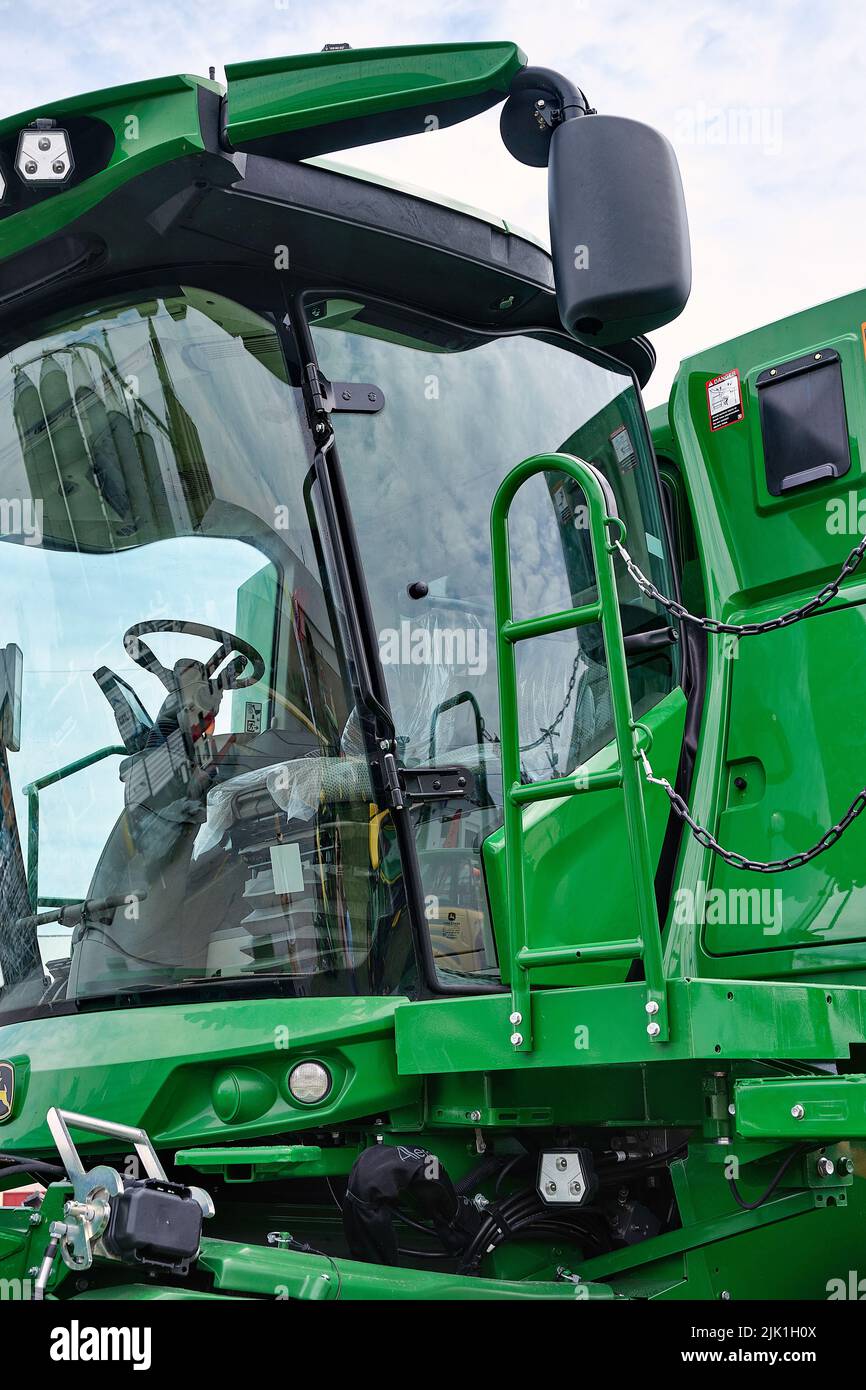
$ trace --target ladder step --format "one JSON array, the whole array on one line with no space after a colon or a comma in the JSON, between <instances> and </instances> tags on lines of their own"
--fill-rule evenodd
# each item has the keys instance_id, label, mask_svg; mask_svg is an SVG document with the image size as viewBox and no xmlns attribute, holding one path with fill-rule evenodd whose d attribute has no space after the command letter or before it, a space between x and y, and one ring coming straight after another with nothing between
<instances>
[{"instance_id":1,"label":"ladder step","mask_svg":"<svg viewBox=\"0 0 866 1390\"><path fill-rule=\"evenodd\" d=\"M601 604L598 602L559 612L516 621L508 620L501 626L501 636L511 643L534 637L546 635L601 621Z\"/></svg>"},{"instance_id":2,"label":"ladder step","mask_svg":"<svg viewBox=\"0 0 866 1390\"><path fill-rule=\"evenodd\" d=\"M622 787L622 772L620 767L607 770L602 770L585 773L578 771L560 778L543 780L528 784L516 784L511 787L508 794L512 802L519 805L534 802L555 799L591 791L614 789Z\"/></svg>"},{"instance_id":3,"label":"ladder step","mask_svg":"<svg viewBox=\"0 0 866 1390\"><path fill-rule=\"evenodd\" d=\"M523 947L517 954L518 964L525 969L540 967L564 965L588 961L602 961L639 958L643 956L643 942L637 939L570 947L534 948Z\"/></svg>"}]
</instances>

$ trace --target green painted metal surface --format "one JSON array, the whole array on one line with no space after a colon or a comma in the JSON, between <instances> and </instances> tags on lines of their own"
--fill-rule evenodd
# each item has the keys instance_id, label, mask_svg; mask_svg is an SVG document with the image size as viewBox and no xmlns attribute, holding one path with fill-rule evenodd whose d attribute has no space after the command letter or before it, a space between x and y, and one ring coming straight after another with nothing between
<instances>
[{"instance_id":1,"label":"green painted metal surface","mask_svg":"<svg viewBox=\"0 0 866 1390\"><path fill-rule=\"evenodd\" d=\"M226 66L229 96L227 135L233 146L241 149L262 138L343 121L374 118L383 113L412 108L423 110L437 103L489 96L489 104L506 96L512 76L527 61L519 49L512 43L444 44L346 50L290 56ZM418 129L426 129L421 118Z\"/></svg>"},{"instance_id":2,"label":"green painted metal surface","mask_svg":"<svg viewBox=\"0 0 866 1390\"><path fill-rule=\"evenodd\" d=\"M305 1178L348 1174L356 1156L356 1151L348 1148L325 1150L316 1145L299 1144L295 1145L271 1145L212 1147L180 1150L175 1154L174 1163L180 1167L190 1167L204 1173L219 1173L227 1182L250 1182L298 1176Z\"/></svg>"},{"instance_id":3,"label":"green painted metal surface","mask_svg":"<svg viewBox=\"0 0 866 1390\"><path fill-rule=\"evenodd\" d=\"M677 375L668 409L654 412L656 446L674 460L686 488L708 610L714 616L740 621L770 618L802 603L835 576L864 529L862 441L866 427L866 362L861 325L866 317L866 294L858 292L757 330L686 359ZM758 859L778 858L808 847L837 820L866 779L859 725L852 713L866 697L866 669L862 654L863 579L856 573L822 612L789 629L750 639L709 641L705 710L690 803L694 814L727 846ZM757 875L729 869L691 839L684 845L679 881L719 899L700 920L670 921L666 958L673 973L737 977L855 979L863 967L863 908L859 867L866 845L866 824L857 820L838 844L807 866L785 874ZM849 472L776 497L767 490L756 381L761 371L832 347L841 361L851 460ZM743 419L715 431L710 428L706 383L736 368L742 381ZM736 890L752 893L752 908L738 916Z\"/></svg>"},{"instance_id":4,"label":"green painted metal surface","mask_svg":"<svg viewBox=\"0 0 866 1390\"><path fill-rule=\"evenodd\" d=\"M335 1080L325 1104L316 1108L316 1117L330 1124L413 1103L420 1093L416 1079L397 1075L393 1041L393 1018L399 999L321 999L264 1000L137 1009L134 1028L123 1008L8 1025L0 1030L0 1055L16 1064L17 1079L12 1117L0 1127L3 1149L31 1152L54 1148L44 1120L49 1107L60 1104L76 1110L146 1127L156 1144L173 1145L241 1139L310 1127L311 1109L292 1100L286 1078L296 1061L313 1057L329 1067Z\"/></svg>"},{"instance_id":5,"label":"green painted metal surface","mask_svg":"<svg viewBox=\"0 0 866 1390\"><path fill-rule=\"evenodd\" d=\"M805 1078L746 1078L735 1084L736 1132L746 1138L784 1139L797 1142L865 1138L866 1134L866 1077L854 1074L839 1076L816 1076Z\"/></svg>"},{"instance_id":6,"label":"green painted metal surface","mask_svg":"<svg viewBox=\"0 0 866 1390\"><path fill-rule=\"evenodd\" d=\"M117 87L49 104L0 120L0 138L11 135L40 118L51 117L61 123L73 116L86 115L104 124L113 136L114 146L106 167L82 182L56 192L32 207L3 218L0 240L0 259L8 258L32 244L58 232L130 180L160 164L205 151L200 126L197 89L222 90L217 84L195 76L181 75Z\"/></svg>"},{"instance_id":7,"label":"green painted metal surface","mask_svg":"<svg viewBox=\"0 0 866 1390\"><path fill-rule=\"evenodd\" d=\"M520 1055L520 1067L588 1067L616 1063L670 1062L702 1057L708 1061L770 1056L795 1059L847 1059L851 1043L866 1041L866 988L834 987L830 1002L822 985L743 981L674 979L668 983L671 1036L665 1044L657 1045L646 1035L645 987L638 983L534 991L534 1046L532 1053ZM407 1003L395 1015L400 1073L467 1072L515 1067L516 1063L508 1036L509 996Z\"/></svg>"}]
</instances>

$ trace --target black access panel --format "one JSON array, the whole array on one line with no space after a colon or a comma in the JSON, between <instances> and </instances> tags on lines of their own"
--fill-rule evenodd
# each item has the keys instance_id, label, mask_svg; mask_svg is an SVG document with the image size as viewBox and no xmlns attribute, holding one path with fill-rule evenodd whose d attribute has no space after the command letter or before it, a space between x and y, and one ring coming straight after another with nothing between
<instances>
[{"instance_id":1,"label":"black access panel","mask_svg":"<svg viewBox=\"0 0 866 1390\"><path fill-rule=\"evenodd\" d=\"M772 496L781 496L805 486L840 477L850 470L851 462L841 363L838 353L831 349L823 349L768 369L758 375L757 382L767 488Z\"/></svg>"}]
</instances>

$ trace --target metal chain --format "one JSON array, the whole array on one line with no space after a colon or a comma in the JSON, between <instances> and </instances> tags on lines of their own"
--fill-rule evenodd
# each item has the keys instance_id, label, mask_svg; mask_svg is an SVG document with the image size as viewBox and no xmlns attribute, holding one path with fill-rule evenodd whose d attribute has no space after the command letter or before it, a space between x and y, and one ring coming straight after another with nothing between
<instances>
[{"instance_id":1,"label":"metal chain","mask_svg":"<svg viewBox=\"0 0 866 1390\"><path fill-rule=\"evenodd\" d=\"M756 635L786 627L808 616L836 597L843 581L858 568L866 551L866 534L848 556L835 580L825 586L807 603L776 618L759 623L734 624L692 614L679 602L663 595L640 570L619 540L611 542L619 553L631 577L643 592L680 620L694 624L707 632L733 634L742 637Z\"/></svg>"},{"instance_id":2,"label":"metal chain","mask_svg":"<svg viewBox=\"0 0 866 1390\"><path fill-rule=\"evenodd\" d=\"M734 868L762 873L784 872L804 865L832 846L866 807L866 787L860 790L839 821L828 830L817 843L807 850L782 859L770 861L755 861L721 846L711 833L695 821L685 801L675 790L667 779L655 775L644 750L639 750L647 781L661 787L668 795L673 811L689 826L695 839Z\"/></svg>"},{"instance_id":3,"label":"metal chain","mask_svg":"<svg viewBox=\"0 0 866 1390\"><path fill-rule=\"evenodd\" d=\"M530 744L520 746L520 752L528 752L538 747L546 741L550 742L551 747L548 758L554 771L557 765L558 759L553 747L553 737L558 734L560 726L568 709L574 692L581 655L580 650L575 657L563 705L548 727L541 726L541 736Z\"/></svg>"},{"instance_id":4,"label":"metal chain","mask_svg":"<svg viewBox=\"0 0 866 1390\"><path fill-rule=\"evenodd\" d=\"M789 626L807 617L837 596L842 582L858 568L866 551L865 534L848 556L835 580L825 586L807 603L776 618L760 623L733 624L691 614L682 604L663 595L640 570L619 540L612 541L633 580L644 593L682 621L690 622L708 632L733 634L739 637L757 635ZM866 807L866 786L859 791L841 818L809 849L782 859L770 861L756 861L721 846L710 832L695 821L685 801L667 780L654 774L645 751L639 749L647 781L661 787L668 796L673 810L689 827L695 839L733 868L762 873L784 872L804 865L832 846Z\"/></svg>"}]
</instances>

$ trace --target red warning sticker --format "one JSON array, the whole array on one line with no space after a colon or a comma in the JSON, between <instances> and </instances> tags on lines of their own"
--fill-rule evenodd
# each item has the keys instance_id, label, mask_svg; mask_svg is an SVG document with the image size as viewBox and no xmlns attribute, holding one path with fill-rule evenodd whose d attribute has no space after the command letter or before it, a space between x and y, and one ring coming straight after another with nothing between
<instances>
[{"instance_id":1,"label":"red warning sticker","mask_svg":"<svg viewBox=\"0 0 866 1390\"><path fill-rule=\"evenodd\" d=\"M733 369L705 383L711 430L716 430L740 421L744 418L741 387L738 369Z\"/></svg>"}]
</instances>

